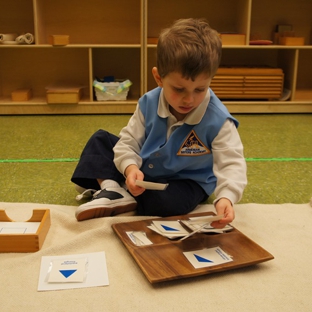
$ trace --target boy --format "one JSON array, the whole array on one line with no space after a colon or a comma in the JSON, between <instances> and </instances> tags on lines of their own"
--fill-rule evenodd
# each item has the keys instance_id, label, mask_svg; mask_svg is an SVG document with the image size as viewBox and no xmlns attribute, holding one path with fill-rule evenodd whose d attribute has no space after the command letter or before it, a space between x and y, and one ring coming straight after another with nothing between
<instances>
[{"instance_id":1,"label":"boy","mask_svg":"<svg viewBox=\"0 0 312 312\"><path fill-rule=\"evenodd\" d=\"M78 207L76 217L78 221L99 217L114 215L136 209L139 215L166 216L187 214L214 192L216 196L214 203L218 215L225 215L220 221L213 222L212 227L221 228L235 219L233 205L240 200L246 184L246 165L243 153L243 147L237 131L238 121L229 114L225 107L209 88L210 83L220 63L222 46L218 34L204 20L192 19L183 19L175 22L171 28L163 30L159 37L157 49L157 67L152 68L152 73L159 87L148 92L139 100L137 108L126 127L121 130L119 138L101 129L91 137L84 150L71 181L86 189L98 190L93 196L93 200ZM162 191L148 190L136 185L136 180L169 183L167 189ZM121 187L125 183L128 191Z\"/></svg>"}]
</instances>

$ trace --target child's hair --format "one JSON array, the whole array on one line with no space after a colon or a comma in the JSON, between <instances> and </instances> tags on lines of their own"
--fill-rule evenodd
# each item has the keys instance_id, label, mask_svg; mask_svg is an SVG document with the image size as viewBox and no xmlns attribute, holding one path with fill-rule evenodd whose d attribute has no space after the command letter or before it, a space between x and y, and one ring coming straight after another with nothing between
<instances>
[{"instance_id":1,"label":"child's hair","mask_svg":"<svg viewBox=\"0 0 312 312\"><path fill-rule=\"evenodd\" d=\"M184 78L193 80L200 74L205 73L212 78L215 74L219 66L221 58L222 46L221 40L217 32L211 28L206 20L189 18L190 19L179 19L169 28L163 30L159 36L157 48L157 66L159 75L163 78L170 72L179 72Z\"/></svg>"}]
</instances>

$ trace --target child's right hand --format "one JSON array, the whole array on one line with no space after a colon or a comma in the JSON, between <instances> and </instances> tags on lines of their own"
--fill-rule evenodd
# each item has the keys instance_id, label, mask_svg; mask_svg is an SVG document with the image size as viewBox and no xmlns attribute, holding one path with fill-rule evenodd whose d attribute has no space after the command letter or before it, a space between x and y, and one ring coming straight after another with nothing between
<instances>
[{"instance_id":1,"label":"child's right hand","mask_svg":"<svg viewBox=\"0 0 312 312\"><path fill-rule=\"evenodd\" d=\"M129 165L126 169L125 171L126 181L125 180L128 189L131 194L136 197L137 196L141 195L145 190L145 188L140 187L136 185L136 180L140 180L143 181L144 177L144 175L142 171L135 165Z\"/></svg>"}]
</instances>

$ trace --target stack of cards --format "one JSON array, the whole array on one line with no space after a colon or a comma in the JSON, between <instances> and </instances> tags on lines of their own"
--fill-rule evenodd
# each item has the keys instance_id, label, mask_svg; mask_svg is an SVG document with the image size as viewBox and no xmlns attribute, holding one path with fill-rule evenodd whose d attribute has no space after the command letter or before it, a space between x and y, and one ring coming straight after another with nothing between
<instances>
[{"instance_id":1,"label":"stack of cards","mask_svg":"<svg viewBox=\"0 0 312 312\"><path fill-rule=\"evenodd\" d=\"M208 221L209 223L209 218L212 218L210 217L205 216L203 217L197 217L189 218L189 220L181 220L181 224L182 223L188 228L192 231L195 231ZM220 229L213 228L210 224L208 224L200 230L200 233L222 233L227 232L233 230L233 227L230 225L226 225L224 228Z\"/></svg>"},{"instance_id":2,"label":"stack of cards","mask_svg":"<svg viewBox=\"0 0 312 312\"><path fill-rule=\"evenodd\" d=\"M177 238L182 237L189 234L189 232L183 227L179 221L162 221L154 220L148 228L149 228L154 231L161 235L162 235L170 239L174 239Z\"/></svg>"},{"instance_id":3,"label":"stack of cards","mask_svg":"<svg viewBox=\"0 0 312 312\"><path fill-rule=\"evenodd\" d=\"M232 230L234 228L230 225L226 225L223 229L216 229L211 226L210 223L217 220L219 220L224 216L204 216L202 217L193 217L188 220L166 221L162 221L154 220L148 228L170 239L174 239L183 237L188 235L194 231L201 233L223 233Z\"/></svg>"}]
</instances>

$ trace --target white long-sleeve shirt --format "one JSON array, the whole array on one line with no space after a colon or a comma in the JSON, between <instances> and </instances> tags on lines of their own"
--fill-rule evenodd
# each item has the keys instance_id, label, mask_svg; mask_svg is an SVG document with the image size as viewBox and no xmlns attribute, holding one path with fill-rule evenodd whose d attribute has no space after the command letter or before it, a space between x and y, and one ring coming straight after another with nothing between
<instances>
[{"instance_id":1,"label":"white long-sleeve shirt","mask_svg":"<svg viewBox=\"0 0 312 312\"><path fill-rule=\"evenodd\" d=\"M213 172L216 178L216 186L214 191L217 201L221 198L228 198L233 204L238 202L241 198L245 187L247 183L246 172L246 163L243 154L243 146L235 124L232 120L226 119L223 125L211 144L211 152L213 155ZM120 133L120 139L114 148L115 157L114 162L119 171L124 174L125 170L129 165L134 164L141 168L143 161L140 155L140 152L145 141L146 130L145 119L139 105L138 105L127 126L122 129ZM173 132L185 123L195 125L200 122L209 105L211 93L208 91L205 100L182 121L178 121L171 113L161 91L159 98L157 111L158 117L167 118L167 141Z\"/></svg>"}]
</instances>

